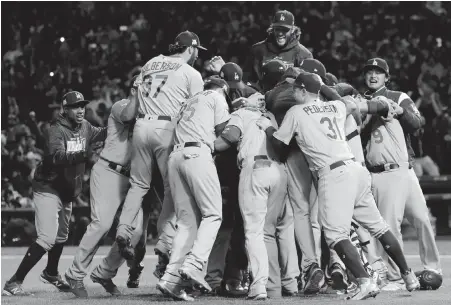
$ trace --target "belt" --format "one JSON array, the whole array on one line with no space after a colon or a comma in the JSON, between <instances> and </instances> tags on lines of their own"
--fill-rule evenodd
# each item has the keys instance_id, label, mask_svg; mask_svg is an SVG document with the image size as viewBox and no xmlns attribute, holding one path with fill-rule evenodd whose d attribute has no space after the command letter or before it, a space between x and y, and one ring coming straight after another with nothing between
<instances>
[{"instance_id":1,"label":"belt","mask_svg":"<svg viewBox=\"0 0 451 305\"><path fill-rule=\"evenodd\" d=\"M255 156L254 157L254 161L261 160L270 160L268 156L264 155L257 155Z\"/></svg>"},{"instance_id":2,"label":"belt","mask_svg":"<svg viewBox=\"0 0 451 305\"><path fill-rule=\"evenodd\" d=\"M359 135L359 133L357 129L353 131L353 132L346 136L346 140L348 141L355 137L355 136Z\"/></svg>"},{"instance_id":3,"label":"belt","mask_svg":"<svg viewBox=\"0 0 451 305\"><path fill-rule=\"evenodd\" d=\"M319 175L320 176L326 172L333 170L344 165L346 165L352 162L355 162L355 158L353 158L351 159L338 161L328 166L326 166L315 172L316 175L319 179Z\"/></svg>"},{"instance_id":4,"label":"belt","mask_svg":"<svg viewBox=\"0 0 451 305\"><path fill-rule=\"evenodd\" d=\"M102 157L98 157L102 160L108 163L108 167L125 176L129 177L130 175L130 169L125 167L121 165L110 161Z\"/></svg>"},{"instance_id":5,"label":"belt","mask_svg":"<svg viewBox=\"0 0 451 305\"><path fill-rule=\"evenodd\" d=\"M266 155L255 155L257 156L246 158L240 159L238 165L239 169L241 169L245 166L242 165L245 165L245 161L247 163L251 160L255 161L260 160L273 160Z\"/></svg>"},{"instance_id":6,"label":"belt","mask_svg":"<svg viewBox=\"0 0 451 305\"><path fill-rule=\"evenodd\" d=\"M160 116L154 115L142 114L138 114L138 118L140 119L155 120L163 120L170 121L172 120L171 116Z\"/></svg>"},{"instance_id":7,"label":"belt","mask_svg":"<svg viewBox=\"0 0 451 305\"><path fill-rule=\"evenodd\" d=\"M177 151L184 148L191 147L195 147L202 148L203 146L208 148L210 151L211 153L211 148L207 145L205 143L199 142L185 142L183 143L182 143L174 145L173 151Z\"/></svg>"},{"instance_id":8,"label":"belt","mask_svg":"<svg viewBox=\"0 0 451 305\"><path fill-rule=\"evenodd\" d=\"M379 173L395 169L397 169L401 166L399 164L395 163L387 163L385 164L373 166L368 166L368 170L373 173Z\"/></svg>"}]
</instances>

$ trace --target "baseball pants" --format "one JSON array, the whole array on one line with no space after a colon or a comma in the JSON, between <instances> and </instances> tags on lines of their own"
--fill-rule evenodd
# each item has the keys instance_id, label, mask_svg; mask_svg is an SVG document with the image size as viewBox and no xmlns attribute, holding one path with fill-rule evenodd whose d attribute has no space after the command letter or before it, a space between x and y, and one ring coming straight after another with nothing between
<instances>
[{"instance_id":1,"label":"baseball pants","mask_svg":"<svg viewBox=\"0 0 451 305\"><path fill-rule=\"evenodd\" d=\"M349 234L351 227L351 222L353 218L373 236L377 238L389 230L388 224L384 220L378 211L374 198L371 192L371 178L369 172L361 164L352 160L342 161L344 165L339 166L331 170L329 166L318 171L319 220L324 232L326 241L329 247L333 248L338 242L349 238Z\"/></svg>"},{"instance_id":2,"label":"baseball pants","mask_svg":"<svg viewBox=\"0 0 451 305\"><path fill-rule=\"evenodd\" d=\"M162 280L182 285L183 281L177 270L182 266L206 272L206 265L222 221L222 201L220 183L210 148L203 144L199 147L184 147L182 143L175 146L169 158L169 180L174 202L177 222L177 228L172 246L170 260Z\"/></svg>"},{"instance_id":3,"label":"baseball pants","mask_svg":"<svg viewBox=\"0 0 451 305\"><path fill-rule=\"evenodd\" d=\"M315 221L315 216L312 221L310 212L311 208L309 204L310 200L312 185L312 176L306 160L299 148L291 148L286 162L288 171L288 190L289 200L293 209L295 233L296 240L302 252L302 256L301 269L305 272L311 264L318 263L316 252L315 241L313 230L313 226L315 223L316 234L319 240L320 232L319 225Z\"/></svg>"},{"instance_id":4,"label":"baseball pants","mask_svg":"<svg viewBox=\"0 0 451 305\"><path fill-rule=\"evenodd\" d=\"M403 244L401 232L401 225L404 215L415 228L418 236L420 258L424 268L434 270L441 272L440 258L435 239L435 235L428 216L428 208L418 180L413 169L410 169L407 163L397 169L380 173L372 173L372 190L380 213L388 223L393 233L397 238L401 245ZM385 252L379 243L374 242L369 245L377 245L376 253L383 258L386 263L388 270L388 279L394 281L402 279L398 268Z\"/></svg>"},{"instance_id":5,"label":"baseball pants","mask_svg":"<svg viewBox=\"0 0 451 305\"><path fill-rule=\"evenodd\" d=\"M70 221L72 213L72 203L63 203L60 198L60 197L52 193L37 191L33 191L33 199L35 211L35 223L37 234L37 238L36 243L38 244L47 251L51 250L54 245L66 242L68 237Z\"/></svg>"},{"instance_id":6,"label":"baseball pants","mask_svg":"<svg viewBox=\"0 0 451 305\"><path fill-rule=\"evenodd\" d=\"M133 223L138 214L142 204L143 198L149 190L152 181L152 177L155 167L158 166L164 183L164 198L162 208L157 225L159 238L157 247L165 253L169 253L172 244L172 240L175 233L175 212L168 177L168 158L172 149L174 133L174 123L170 121L144 118L137 120L134 129L132 141L132 146L133 150L131 164L130 187L125 200L117 232L117 236L122 236L129 240L134 229Z\"/></svg>"},{"instance_id":7,"label":"baseball pants","mask_svg":"<svg viewBox=\"0 0 451 305\"><path fill-rule=\"evenodd\" d=\"M90 178L90 193L91 215L91 221L80 243L71 266L66 273L69 278L81 280L86 276L92 260L100 245L101 240L107 235L114 221L115 216L120 206L123 202L127 194L129 187L129 178L110 168L107 161L99 159L93 167Z\"/></svg>"}]
</instances>

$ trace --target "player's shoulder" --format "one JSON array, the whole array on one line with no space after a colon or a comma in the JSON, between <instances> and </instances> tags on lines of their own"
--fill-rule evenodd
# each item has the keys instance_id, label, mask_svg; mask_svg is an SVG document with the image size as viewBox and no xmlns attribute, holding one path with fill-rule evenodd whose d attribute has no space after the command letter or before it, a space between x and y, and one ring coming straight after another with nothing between
<instances>
[{"instance_id":1,"label":"player's shoulder","mask_svg":"<svg viewBox=\"0 0 451 305\"><path fill-rule=\"evenodd\" d=\"M296 50L299 56L303 59L313 58L313 54L312 53L309 49L299 42L298 42L295 47Z\"/></svg>"},{"instance_id":2,"label":"player's shoulder","mask_svg":"<svg viewBox=\"0 0 451 305\"><path fill-rule=\"evenodd\" d=\"M257 54L261 54L259 53L265 52L263 51L267 48L266 45L266 40L265 40L258 42L253 45L252 44L251 50L254 55Z\"/></svg>"},{"instance_id":3,"label":"player's shoulder","mask_svg":"<svg viewBox=\"0 0 451 305\"><path fill-rule=\"evenodd\" d=\"M129 99L122 99L113 104L110 115L112 117L117 118L120 113L127 105L130 101Z\"/></svg>"},{"instance_id":4,"label":"player's shoulder","mask_svg":"<svg viewBox=\"0 0 451 305\"><path fill-rule=\"evenodd\" d=\"M399 104L403 101L406 100L411 100L410 95L409 97L406 93L399 91L392 90L386 89L385 93L384 95L388 98L394 101Z\"/></svg>"}]
</instances>

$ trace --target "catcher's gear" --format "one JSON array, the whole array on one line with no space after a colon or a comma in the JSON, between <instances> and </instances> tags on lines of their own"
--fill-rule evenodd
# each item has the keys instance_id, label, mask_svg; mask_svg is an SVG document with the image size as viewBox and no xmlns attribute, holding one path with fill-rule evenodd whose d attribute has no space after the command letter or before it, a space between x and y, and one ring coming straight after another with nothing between
<instances>
[{"instance_id":1,"label":"catcher's gear","mask_svg":"<svg viewBox=\"0 0 451 305\"><path fill-rule=\"evenodd\" d=\"M420 290L436 290L442 285L443 279L442 274L441 276L438 272L431 270L424 270L415 272L417 278L420 283Z\"/></svg>"}]
</instances>

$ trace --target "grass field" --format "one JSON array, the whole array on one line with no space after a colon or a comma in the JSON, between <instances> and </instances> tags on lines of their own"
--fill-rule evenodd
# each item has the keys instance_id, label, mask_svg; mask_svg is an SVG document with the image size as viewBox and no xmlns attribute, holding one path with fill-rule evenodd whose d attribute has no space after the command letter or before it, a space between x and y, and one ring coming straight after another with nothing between
<instances>
[{"instance_id":1,"label":"grass field","mask_svg":"<svg viewBox=\"0 0 451 305\"><path fill-rule=\"evenodd\" d=\"M100 285L92 283L89 276L84 280L90 297L87 301L74 298L71 293L60 293L52 286L40 282L39 276L48 261L45 256L25 279L24 288L34 295L23 297L12 297L2 296L1 303L6 304L35 305L72 304L84 303L96 305L137 305L153 303L164 304L175 303L171 299L164 297L155 287L157 280L152 274L157 259L153 254L153 248L148 245L147 254L144 262L146 267L143 273L140 288L136 289L129 289L125 286L129 271L126 266L122 266L114 280L124 295L117 297L113 297L106 293ZM442 266L444 274L444 284L438 291L419 291L411 293L406 291L390 292L383 292L374 299L362 301L366 304L388 305L397 304L420 305L451 304L451 240L438 240L438 245L442 259ZM342 304L350 302L344 300L344 295L328 294L323 294L318 296L308 297L296 297L263 301L252 301L252 302L272 304ZM1 279L2 289L5 281L15 272L27 248L2 248L1 261ZM421 268L418 252L418 245L416 241L406 241L405 250L409 264L417 271ZM193 303L202 305L207 304L211 305L222 304L246 304L250 302L243 299L235 299L215 297L200 297ZM60 263L60 272L62 273L70 266L76 247L66 247L64 251ZM94 260L94 267L108 251L108 247L101 247Z\"/></svg>"}]
</instances>

